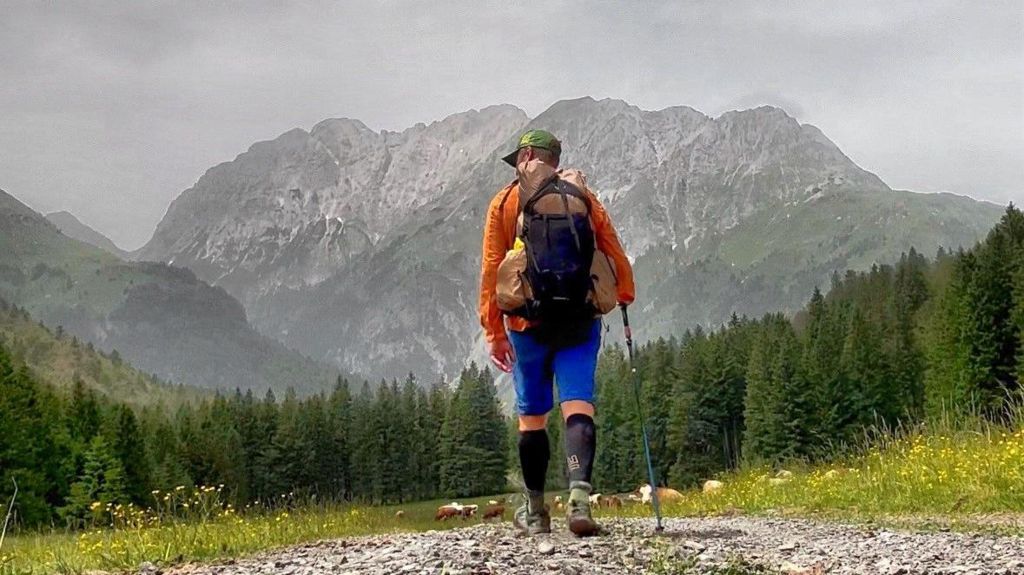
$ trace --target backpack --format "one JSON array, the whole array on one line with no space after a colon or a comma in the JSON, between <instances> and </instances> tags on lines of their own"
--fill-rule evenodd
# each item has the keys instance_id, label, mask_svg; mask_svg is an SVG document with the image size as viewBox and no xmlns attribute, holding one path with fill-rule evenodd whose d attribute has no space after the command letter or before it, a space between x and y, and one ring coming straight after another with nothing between
<instances>
[{"instance_id":1,"label":"backpack","mask_svg":"<svg viewBox=\"0 0 1024 575\"><path fill-rule=\"evenodd\" d=\"M612 259L595 247L595 236L590 218L590 198L584 190L583 174L573 171L543 174L541 165L536 178L530 178L519 187L519 210L515 243L498 267L496 293L498 307L503 313L533 320L563 320L586 319L610 312L617 304L617 280Z\"/></svg>"},{"instance_id":2,"label":"backpack","mask_svg":"<svg viewBox=\"0 0 1024 575\"><path fill-rule=\"evenodd\" d=\"M590 275L595 253L595 235L590 222L590 201L580 189L556 175L521 204L521 229L519 234L526 256L525 278L533 294L525 312L528 318L542 320L567 320L593 317L594 310L587 300L593 286Z\"/></svg>"}]
</instances>

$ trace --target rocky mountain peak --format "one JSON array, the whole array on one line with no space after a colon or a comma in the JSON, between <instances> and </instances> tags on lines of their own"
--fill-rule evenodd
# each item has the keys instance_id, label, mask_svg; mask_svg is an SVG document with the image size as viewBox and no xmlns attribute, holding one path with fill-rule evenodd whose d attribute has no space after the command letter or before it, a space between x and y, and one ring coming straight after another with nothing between
<instances>
[{"instance_id":1,"label":"rocky mountain peak","mask_svg":"<svg viewBox=\"0 0 1024 575\"><path fill-rule=\"evenodd\" d=\"M508 104L472 110L398 131L375 131L355 119L332 119L254 147L234 161L212 169L175 201L143 256L185 266L239 298L260 330L309 355L364 374L402 377L412 370L424 378L451 373L481 348L476 311L480 237L485 207L494 193L516 176L500 159L527 128L549 129L563 141L562 166L582 169L614 219L621 238L639 268L640 301L659 301L658 334L725 319L734 311L756 313L784 308L835 269L846 269L853 252L864 258L880 257L910 244L957 243L990 223L984 210L973 212L937 231L926 225L898 235L878 208L892 192L880 179L856 165L815 127L801 123L781 109L768 106L711 117L685 105L650 111L619 100L585 97L557 102L534 119ZM785 288L770 289L759 274L783 262L791 268ZM802 214L800 240L787 237L794 213ZM755 238L773 233L787 239L763 246ZM860 219L856 226L836 212L845 206Z\"/></svg>"},{"instance_id":2,"label":"rocky mountain peak","mask_svg":"<svg viewBox=\"0 0 1024 575\"><path fill-rule=\"evenodd\" d=\"M212 168L174 202L151 240L140 252L137 258L171 262L198 270L203 277L214 278L233 294L250 303L254 291L262 293L284 287L292 288L319 283L354 257L367 251L414 215L418 209L447 193L446 186L528 121L522 110L506 105L473 110L398 132L375 132L360 121L344 118L323 120L309 131L294 128L273 140L257 143L234 160Z\"/></svg>"}]
</instances>

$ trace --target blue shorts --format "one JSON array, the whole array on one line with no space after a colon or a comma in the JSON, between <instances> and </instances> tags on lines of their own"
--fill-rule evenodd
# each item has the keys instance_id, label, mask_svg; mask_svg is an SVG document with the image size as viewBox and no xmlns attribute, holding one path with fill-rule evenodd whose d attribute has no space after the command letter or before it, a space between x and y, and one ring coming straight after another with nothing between
<instances>
[{"instance_id":1,"label":"blue shorts","mask_svg":"<svg viewBox=\"0 0 1024 575\"><path fill-rule=\"evenodd\" d=\"M517 408L520 415L546 415L553 407L553 384L557 381L559 403L577 399L594 404L595 373L601 341L601 319L595 319L592 324L583 326L585 332L581 341L568 345L561 345L542 342L534 333L509 331L509 337L516 356L513 370L517 399Z\"/></svg>"}]
</instances>

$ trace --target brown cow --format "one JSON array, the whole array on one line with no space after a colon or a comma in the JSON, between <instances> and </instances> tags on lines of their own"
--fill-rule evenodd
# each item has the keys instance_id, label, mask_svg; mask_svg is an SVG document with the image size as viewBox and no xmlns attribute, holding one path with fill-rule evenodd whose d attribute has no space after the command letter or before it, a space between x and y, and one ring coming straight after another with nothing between
<instances>
[{"instance_id":1,"label":"brown cow","mask_svg":"<svg viewBox=\"0 0 1024 575\"><path fill-rule=\"evenodd\" d=\"M504 519L505 507L501 505L496 504L494 505L489 505L485 510L483 514L483 520L488 520L493 518L497 519L502 520Z\"/></svg>"},{"instance_id":2,"label":"brown cow","mask_svg":"<svg viewBox=\"0 0 1024 575\"><path fill-rule=\"evenodd\" d=\"M478 505L467 505L462 507L461 514L463 519L469 519L475 516L478 509Z\"/></svg>"},{"instance_id":3,"label":"brown cow","mask_svg":"<svg viewBox=\"0 0 1024 575\"><path fill-rule=\"evenodd\" d=\"M460 516L462 515L462 509L451 505L445 505L438 508L435 517L435 521L441 521Z\"/></svg>"},{"instance_id":4,"label":"brown cow","mask_svg":"<svg viewBox=\"0 0 1024 575\"><path fill-rule=\"evenodd\" d=\"M611 508L622 508L622 502L620 498L616 496L606 496L601 499L601 502L604 507Z\"/></svg>"},{"instance_id":5,"label":"brown cow","mask_svg":"<svg viewBox=\"0 0 1024 575\"><path fill-rule=\"evenodd\" d=\"M668 502L680 500L684 497L680 492L674 489L666 487L657 487L657 496L661 502ZM641 498L641 502L646 504L652 502L652 493L653 491L649 483L638 488L637 493Z\"/></svg>"}]
</instances>

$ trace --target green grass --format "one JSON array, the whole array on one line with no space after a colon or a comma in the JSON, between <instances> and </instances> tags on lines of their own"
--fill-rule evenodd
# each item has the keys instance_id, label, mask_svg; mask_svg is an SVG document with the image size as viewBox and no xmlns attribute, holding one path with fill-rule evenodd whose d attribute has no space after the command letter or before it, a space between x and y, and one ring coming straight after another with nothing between
<instances>
[{"instance_id":1,"label":"green grass","mask_svg":"<svg viewBox=\"0 0 1024 575\"><path fill-rule=\"evenodd\" d=\"M751 469L721 477L724 487L717 492L687 491L682 500L665 505L666 516L707 516L738 513L778 513L920 528L993 529L1019 533L1024 511L1024 430L1013 431L980 426L976 431L915 431L899 437L887 436L863 454L831 465L788 469L793 474L780 481L776 469ZM77 573L92 569L118 570L135 568L145 560L162 564L240 556L271 548L317 540L383 533L450 528L476 523L480 520L435 522L432 515L443 500L391 506L304 505L289 510L245 509L236 511L222 503L215 488L203 491L157 494L158 506L145 512L129 509L96 509L96 527L80 533L53 532L9 537L0 553L0 574L27 573ZM651 566L653 573L686 573L687 558L665 555ZM646 517L651 513L647 506L629 504L617 511L600 510L599 517ZM758 566L740 562L722 568L721 574L761 573ZM490 497L460 501L484 506ZM513 505L506 505L506 521L511 515ZM400 508L405 517L395 517Z\"/></svg>"},{"instance_id":2,"label":"green grass","mask_svg":"<svg viewBox=\"0 0 1024 575\"><path fill-rule=\"evenodd\" d=\"M780 511L801 514L825 514L855 518L884 518L913 516L968 517L997 513L1024 513L1024 430L1012 431L989 428L981 431L953 431L934 433L919 430L899 438L887 436L861 456L840 460L836 464L803 469L790 469L791 477L779 478L774 470L762 468L749 469L723 478L724 488L709 494L690 492L682 502L667 507L670 513L684 515L718 514L739 511L750 513Z\"/></svg>"}]
</instances>

